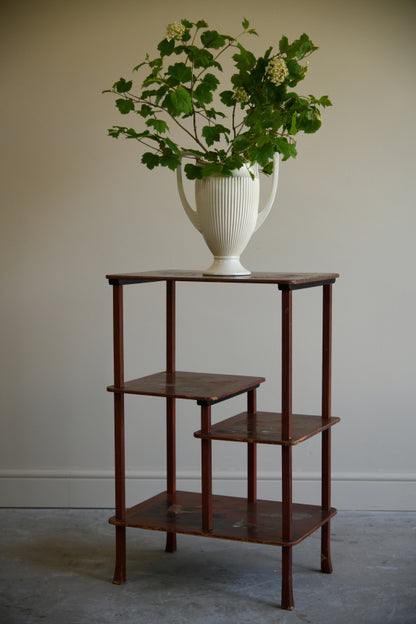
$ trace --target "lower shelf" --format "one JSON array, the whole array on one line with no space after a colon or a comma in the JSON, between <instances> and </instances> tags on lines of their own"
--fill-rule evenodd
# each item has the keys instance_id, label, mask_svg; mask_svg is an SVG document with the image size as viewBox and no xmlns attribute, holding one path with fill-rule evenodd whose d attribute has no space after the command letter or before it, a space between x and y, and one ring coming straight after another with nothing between
<instances>
[{"instance_id":1,"label":"lower shelf","mask_svg":"<svg viewBox=\"0 0 416 624\"><path fill-rule=\"evenodd\" d=\"M127 510L125 522L114 517L108 521L114 525L218 538L283 546L295 545L300 542L330 520L336 513L336 509L332 508L328 511L324 511L318 506L298 504L292 504L293 532L292 539L282 539L282 502L259 500L254 504L249 504L245 498L212 495L213 530L205 534L202 529L202 496L198 493L180 491L173 495L169 495L165 491Z\"/></svg>"}]
</instances>

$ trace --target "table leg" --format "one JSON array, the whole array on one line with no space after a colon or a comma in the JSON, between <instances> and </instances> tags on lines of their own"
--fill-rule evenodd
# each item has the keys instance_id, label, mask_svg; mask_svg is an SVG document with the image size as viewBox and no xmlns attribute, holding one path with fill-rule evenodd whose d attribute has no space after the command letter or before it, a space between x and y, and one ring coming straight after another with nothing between
<instances>
[{"instance_id":1,"label":"table leg","mask_svg":"<svg viewBox=\"0 0 416 624\"><path fill-rule=\"evenodd\" d=\"M322 418L331 418L331 364L332 342L332 284L323 286L323 317L322 362ZM331 430L329 429L322 433L322 509L328 511L331 507ZM333 571L330 552L330 522L328 521L321 529L321 571L325 573L330 573Z\"/></svg>"},{"instance_id":2,"label":"table leg","mask_svg":"<svg viewBox=\"0 0 416 624\"><path fill-rule=\"evenodd\" d=\"M114 398L115 467L115 511L117 519L125 522L126 516L125 475L125 441L124 418L124 395L120 393L115 393ZM117 387L122 387L124 383L124 352L123 329L123 295L122 286L113 286L113 334L114 356L114 382ZM113 583L118 584L124 583L126 576L126 526L116 526L116 558Z\"/></svg>"},{"instance_id":3,"label":"table leg","mask_svg":"<svg viewBox=\"0 0 416 624\"><path fill-rule=\"evenodd\" d=\"M126 517L125 490L125 446L124 423L124 395L119 394L115 394L115 488L115 509L117 520L125 521ZM113 583L118 584L124 583L126 576L126 528L123 526L116 526L116 558Z\"/></svg>"},{"instance_id":4,"label":"table leg","mask_svg":"<svg viewBox=\"0 0 416 624\"><path fill-rule=\"evenodd\" d=\"M211 439L201 439L202 487L202 527L204 532L209 533L212 529L212 447ZM203 433L209 433L211 430L211 406L207 405L201 405L201 429Z\"/></svg>"},{"instance_id":5,"label":"table leg","mask_svg":"<svg viewBox=\"0 0 416 624\"><path fill-rule=\"evenodd\" d=\"M176 402L174 398L166 398L166 449L167 471L167 494L173 497L176 492ZM175 373L176 329L176 286L174 281L168 281L166 284L166 369L168 373ZM169 553L176 552L177 546L176 533L167 532L165 551Z\"/></svg>"},{"instance_id":6,"label":"table leg","mask_svg":"<svg viewBox=\"0 0 416 624\"><path fill-rule=\"evenodd\" d=\"M292 291L282 291L282 439L288 441L292 436ZM282 532L284 541L292 539L292 445L282 445ZM283 546L282 551L282 582L281 607L289 610L294 608L292 570L292 546Z\"/></svg>"},{"instance_id":7,"label":"table leg","mask_svg":"<svg viewBox=\"0 0 416 624\"><path fill-rule=\"evenodd\" d=\"M257 444L253 442L247 444L247 458L248 478L247 493L248 503L255 503L257 499ZM248 420L254 427L256 416L256 388L247 393L247 404Z\"/></svg>"},{"instance_id":8,"label":"table leg","mask_svg":"<svg viewBox=\"0 0 416 624\"><path fill-rule=\"evenodd\" d=\"M293 587L292 566L292 545L287 547L282 547L282 582L281 605L282 609L290 610L294 609Z\"/></svg>"}]
</instances>

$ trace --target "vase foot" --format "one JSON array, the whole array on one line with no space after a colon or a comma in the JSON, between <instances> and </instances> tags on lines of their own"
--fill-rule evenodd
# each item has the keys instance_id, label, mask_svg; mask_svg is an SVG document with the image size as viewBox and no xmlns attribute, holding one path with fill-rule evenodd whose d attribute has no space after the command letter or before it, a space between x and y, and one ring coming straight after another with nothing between
<instances>
[{"instance_id":1,"label":"vase foot","mask_svg":"<svg viewBox=\"0 0 416 624\"><path fill-rule=\"evenodd\" d=\"M226 256L224 257L214 257L214 261L210 267L203 271L203 275L235 276L244 275L250 275L252 272L243 267L238 256Z\"/></svg>"}]
</instances>

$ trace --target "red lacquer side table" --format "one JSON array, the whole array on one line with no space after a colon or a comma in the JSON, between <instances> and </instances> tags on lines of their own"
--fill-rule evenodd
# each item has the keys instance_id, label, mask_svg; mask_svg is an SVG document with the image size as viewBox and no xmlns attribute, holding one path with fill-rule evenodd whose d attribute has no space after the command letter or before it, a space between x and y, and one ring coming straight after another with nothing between
<instances>
[{"instance_id":1,"label":"red lacquer side table","mask_svg":"<svg viewBox=\"0 0 416 624\"><path fill-rule=\"evenodd\" d=\"M166 550L173 553L176 549L176 533L282 546L282 576L281 605L285 610L294 608L292 584L292 547L321 528L321 572L332 573L330 550L330 521L337 511L331 507L331 429L340 419L331 416L332 286L339 274L257 272L244 277L221 277L205 276L197 271L166 271L107 275L113 294L114 384L107 389L114 394L115 442L115 515L109 520L116 528L116 561L113 583L122 584L126 577L126 527L165 531L167 535ZM189 282L276 285L281 292L281 319L282 341L281 366L281 412L257 411L257 388L265 381L264 377L177 371L175 365L175 334L176 286L177 282ZM166 491L127 509L125 491L124 394L147 395L162 397L166 404ZM164 282L166 286L166 370L144 377L126 381L124 375L123 286L150 282ZM320 415L292 414L292 300L294 290L321 287L323 294L322 344L322 411ZM196 401L201 410L201 429L193 434L201 440L201 493L178 491L176 487L176 404L179 399ZM292 448L319 433L322 439L322 493L320 505L295 504L292 499ZM212 493L212 441L237 441L247 445L247 497L219 496ZM282 489L281 502L258 499L256 490L257 474L257 444L281 445ZM217 403L241 394L247 394L247 411L211 425L211 410Z\"/></svg>"}]
</instances>

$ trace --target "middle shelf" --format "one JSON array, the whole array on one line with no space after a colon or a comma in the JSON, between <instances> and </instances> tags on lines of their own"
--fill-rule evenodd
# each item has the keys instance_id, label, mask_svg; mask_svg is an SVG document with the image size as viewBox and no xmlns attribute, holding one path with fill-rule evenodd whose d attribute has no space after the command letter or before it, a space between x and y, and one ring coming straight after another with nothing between
<instances>
[{"instance_id":1,"label":"middle shelf","mask_svg":"<svg viewBox=\"0 0 416 624\"><path fill-rule=\"evenodd\" d=\"M213 425L209 433L204 433L200 430L194 433L195 438L240 442L272 444L286 446L295 445L331 427L340 421L338 417L324 418L317 416L292 414L292 437L286 440L282 438L282 413L257 411L254 415L244 412Z\"/></svg>"}]
</instances>

